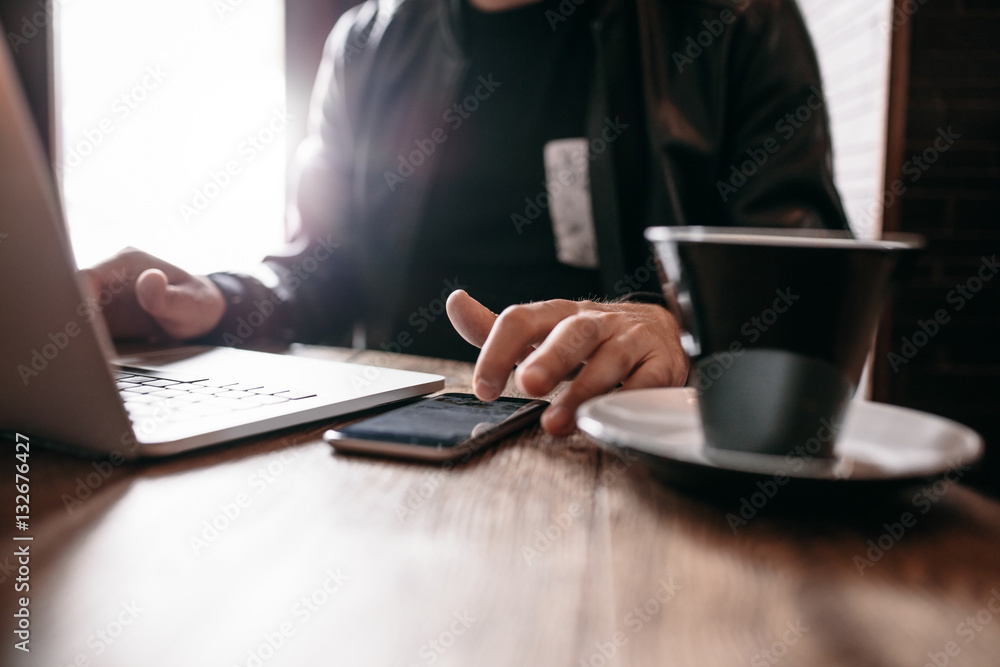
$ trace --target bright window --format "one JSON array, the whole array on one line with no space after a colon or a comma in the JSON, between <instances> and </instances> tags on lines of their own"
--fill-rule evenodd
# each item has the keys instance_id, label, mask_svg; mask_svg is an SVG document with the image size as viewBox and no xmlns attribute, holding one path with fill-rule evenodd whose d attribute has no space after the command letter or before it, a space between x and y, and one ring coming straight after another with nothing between
<instances>
[{"instance_id":1,"label":"bright window","mask_svg":"<svg viewBox=\"0 0 1000 667\"><path fill-rule=\"evenodd\" d=\"M60 144L57 162L71 236L79 266L87 266L127 245L136 246L196 272L251 266L282 241L285 192L285 117L283 0L171 0L167 2L124 0L66 1L55 3L59 8L56 41Z\"/></svg>"}]
</instances>

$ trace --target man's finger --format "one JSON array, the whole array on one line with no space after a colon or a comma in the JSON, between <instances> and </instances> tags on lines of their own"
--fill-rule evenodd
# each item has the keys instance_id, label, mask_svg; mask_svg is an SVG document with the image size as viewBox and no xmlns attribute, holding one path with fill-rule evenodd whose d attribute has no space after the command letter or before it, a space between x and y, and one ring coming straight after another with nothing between
<instances>
[{"instance_id":1,"label":"man's finger","mask_svg":"<svg viewBox=\"0 0 1000 667\"><path fill-rule=\"evenodd\" d=\"M613 333L612 313L587 311L564 319L554 327L543 343L519 365L515 376L520 389L530 395L539 396L549 393L562 381L571 376Z\"/></svg>"},{"instance_id":2,"label":"man's finger","mask_svg":"<svg viewBox=\"0 0 1000 667\"><path fill-rule=\"evenodd\" d=\"M542 426L546 431L555 435L565 435L574 431L576 410L584 401L607 392L616 387L632 370L645 352L640 346L632 345L602 345L592 356L569 386L554 399L551 406L542 417Z\"/></svg>"},{"instance_id":3,"label":"man's finger","mask_svg":"<svg viewBox=\"0 0 1000 667\"><path fill-rule=\"evenodd\" d=\"M446 303L446 309L449 319L456 330L466 341L475 346L481 348L487 339L497 317L494 313L470 296L463 290L455 290L449 296Z\"/></svg>"},{"instance_id":4,"label":"man's finger","mask_svg":"<svg viewBox=\"0 0 1000 667\"><path fill-rule=\"evenodd\" d=\"M497 319L482 348L473 376L473 390L481 400L492 400L499 397L513 368L532 346L542 342L559 322L578 311L579 307L575 301L554 300L509 307L503 311Z\"/></svg>"},{"instance_id":5,"label":"man's finger","mask_svg":"<svg viewBox=\"0 0 1000 667\"><path fill-rule=\"evenodd\" d=\"M135 288L136 296L140 306L147 312L158 319L169 314L170 307L167 302L167 292L169 284L167 276L161 271L157 269L148 269L140 274L136 281Z\"/></svg>"}]
</instances>

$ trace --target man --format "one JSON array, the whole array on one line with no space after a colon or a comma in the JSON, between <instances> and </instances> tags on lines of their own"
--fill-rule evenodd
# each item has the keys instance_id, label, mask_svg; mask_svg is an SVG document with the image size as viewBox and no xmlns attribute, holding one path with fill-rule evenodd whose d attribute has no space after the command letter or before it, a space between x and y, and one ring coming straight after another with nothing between
<instances>
[{"instance_id":1,"label":"man","mask_svg":"<svg viewBox=\"0 0 1000 667\"><path fill-rule=\"evenodd\" d=\"M542 417L543 428L556 435L572 432L577 405L620 384L626 388L683 385L689 369L676 322L657 297L659 283L642 230L653 223L848 228L831 176L830 145L815 55L793 0L391 0L360 5L340 20L329 38L314 94L310 135L301 149L290 222L291 242L283 255L268 258L258 275L194 276L139 251L125 251L88 272L98 289L115 269L136 277L134 290L105 311L112 332L121 338L165 333L177 339L236 344L293 340L345 344L360 332L367 347L461 358L466 352L441 311L464 339L481 348L474 373L474 391L483 400L497 398L515 366L517 386L530 395L548 394L562 379L573 379ZM236 335L236 319L260 312L251 335Z\"/></svg>"}]
</instances>

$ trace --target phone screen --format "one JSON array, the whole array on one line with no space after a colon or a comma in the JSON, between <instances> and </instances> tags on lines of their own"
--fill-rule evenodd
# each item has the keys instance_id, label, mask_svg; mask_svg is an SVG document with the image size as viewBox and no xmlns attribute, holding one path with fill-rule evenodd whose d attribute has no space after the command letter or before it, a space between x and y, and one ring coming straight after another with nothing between
<instances>
[{"instance_id":1,"label":"phone screen","mask_svg":"<svg viewBox=\"0 0 1000 667\"><path fill-rule=\"evenodd\" d=\"M339 433L350 438L387 441L437 447L454 447L475 436L503 422L533 400L529 399L502 398L492 402L483 402L471 396L453 395L442 395L399 408L339 429Z\"/></svg>"}]
</instances>

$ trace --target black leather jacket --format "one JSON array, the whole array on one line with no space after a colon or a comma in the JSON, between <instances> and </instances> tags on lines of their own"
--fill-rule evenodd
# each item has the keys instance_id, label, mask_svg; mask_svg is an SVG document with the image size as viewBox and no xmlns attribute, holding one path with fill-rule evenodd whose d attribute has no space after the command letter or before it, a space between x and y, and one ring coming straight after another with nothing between
<instances>
[{"instance_id":1,"label":"black leather jacket","mask_svg":"<svg viewBox=\"0 0 1000 667\"><path fill-rule=\"evenodd\" d=\"M590 162L592 199L600 265L607 297L625 296L636 288L659 291L656 276L648 270L650 251L641 233L649 225L721 225L848 228L832 176L830 137L817 60L795 0L564 0L560 11L567 12L581 2L594 2L592 25L595 58L588 126L591 140L599 138L608 119L629 126ZM295 209L290 217L290 245L264 263L278 278L264 281L233 274L211 275L230 300L227 316L206 340L230 344L293 340L345 344L357 324L364 324L369 348L388 340L401 285L406 281L411 248L434 167L433 154L403 182L388 188L385 172L398 170L398 156L439 125L466 71L458 0L369 1L347 12L331 33L317 80L308 138L300 150L299 168L293 176Z\"/></svg>"}]
</instances>

